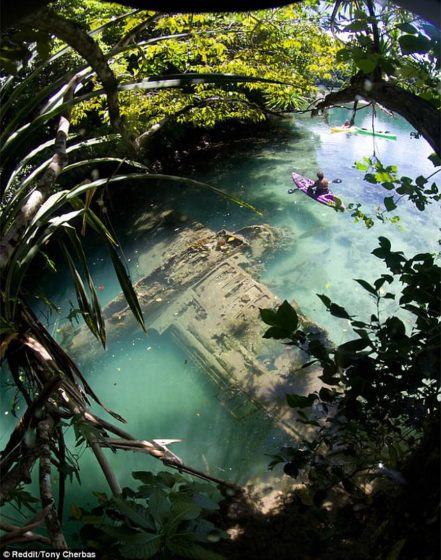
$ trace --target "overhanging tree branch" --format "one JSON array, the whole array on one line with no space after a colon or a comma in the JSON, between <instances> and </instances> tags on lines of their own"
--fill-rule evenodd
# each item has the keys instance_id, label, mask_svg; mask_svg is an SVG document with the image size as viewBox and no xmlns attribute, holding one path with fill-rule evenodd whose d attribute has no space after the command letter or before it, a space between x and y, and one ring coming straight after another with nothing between
<instances>
[{"instance_id":1,"label":"overhanging tree branch","mask_svg":"<svg viewBox=\"0 0 441 560\"><path fill-rule=\"evenodd\" d=\"M245 105L264 114L269 114L280 117L284 114L290 114L290 112L278 112L270 110L254 102L245 99L217 96L214 96L206 98L198 99L175 112L165 116L158 122L154 124L148 129L136 138L135 141L137 148L139 148L168 123L175 120L176 118L189 112L194 109L200 108L212 104L223 103L233 105Z\"/></svg>"},{"instance_id":2,"label":"overhanging tree branch","mask_svg":"<svg viewBox=\"0 0 441 560\"><path fill-rule=\"evenodd\" d=\"M363 99L381 104L388 109L403 116L414 128L420 132L437 154L441 156L441 142L439 126L440 114L436 108L424 99L395 85L383 80L373 82L363 76L357 76L347 88L328 94L323 100L319 102L313 110L311 115L315 115L327 108L344 103L352 103L357 100Z\"/></svg>"},{"instance_id":3,"label":"overhanging tree branch","mask_svg":"<svg viewBox=\"0 0 441 560\"><path fill-rule=\"evenodd\" d=\"M58 15L48 8L44 8L37 13L28 23L40 30L53 34L75 49L87 62L95 72L101 82L106 93L110 123L116 132L118 132L129 147L134 149L133 139L125 124L125 120L120 112L118 96L118 81L98 43L79 25Z\"/></svg>"}]
</instances>

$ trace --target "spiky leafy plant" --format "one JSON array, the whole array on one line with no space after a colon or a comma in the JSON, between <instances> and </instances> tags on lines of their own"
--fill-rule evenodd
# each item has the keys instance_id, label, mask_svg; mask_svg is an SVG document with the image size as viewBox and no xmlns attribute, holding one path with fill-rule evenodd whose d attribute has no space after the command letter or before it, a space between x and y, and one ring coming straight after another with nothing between
<instances>
[{"instance_id":1,"label":"spiky leafy plant","mask_svg":"<svg viewBox=\"0 0 441 560\"><path fill-rule=\"evenodd\" d=\"M109 254L126 300L139 323L145 329L144 318L118 243L93 208L92 197L97 189L123 181L169 180L210 189L243 205L252 207L212 186L189 179L149 173L145 165L125 157L84 155L68 166L68 154L83 154L84 150L122 140L121 150L137 151L138 144L126 127L119 110L118 92L133 88L151 90L207 82L222 84L244 81L259 81L252 77L186 74L120 85L107 62L112 53L105 54L85 31L47 10L47 22L37 17L33 23L43 28L50 20L54 25L53 30L69 42L76 30L72 43L86 59L90 66L80 65L63 73L32 95L32 89L48 69L72 48L65 46L43 62L35 63L38 57L32 55L32 70L23 75L5 77L1 86L3 131L1 138L1 238L0 255L2 316L1 321L1 358L7 361L12 378L28 408L14 430L1 456L2 478L0 500L2 504L20 495L22 483L30 480L34 464L38 461L42 510L22 528L11 526L4 527L7 542L40 541L62 549L67 546L61 526L66 473L76 472L76 464L69 462L60 421L70 418L76 430L92 449L114 495L119 497L121 489L111 467L102 451L102 447L147 452L167 464L200 476L206 476L184 465L166 446L173 440L137 440L131 434L89 412L89 398L93 399L118 420L124 422L123 418L103 405L74 362L51 335L33 310L33 288L29 286L29 274L44 263L52 268L51 247L57 243L70 272L77 297L78 308L88 328L102 344L106 345L106 331L96 288L88 264L82 234L91 229L98 235ZM83 100L106 96L113 133L85 138L69 133L72 108ZM71 170L110 163L118 165L115 173L107 178L70 185ZM55 460L60 480L58 508L55 504L51 482L51 464ZM48 126L59 116L55 141L49 139ZM89 83L97 77L104 87L84 93ZM43 522L47 525L48 537L35 532L34 528ZM123 163L125 168L132 167L137 173L119 173Z\"/></svg>"}]
</instances>

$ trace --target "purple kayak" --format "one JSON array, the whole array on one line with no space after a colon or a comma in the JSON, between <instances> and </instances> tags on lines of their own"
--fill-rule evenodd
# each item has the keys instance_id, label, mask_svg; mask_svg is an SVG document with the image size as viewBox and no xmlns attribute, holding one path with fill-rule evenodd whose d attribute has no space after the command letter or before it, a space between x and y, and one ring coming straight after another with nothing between
<instances>
[{"instance_id":1,"label":"purple kayak","mask_svg":"<svg viewBox=\"0 0 441 560\"><path fill-rule=\"evenodd\" d=\"M298 189L302 191L306 194L311 198L322 204L329 206L337 206L343 208L343 206L338 198L334 196L332 192L329 191L328 193L316 197L313 195L308 193L308 187L314 184L314 181L295 172L292 172L292 179L295 185Z\"/></svg>"}]
</instances>

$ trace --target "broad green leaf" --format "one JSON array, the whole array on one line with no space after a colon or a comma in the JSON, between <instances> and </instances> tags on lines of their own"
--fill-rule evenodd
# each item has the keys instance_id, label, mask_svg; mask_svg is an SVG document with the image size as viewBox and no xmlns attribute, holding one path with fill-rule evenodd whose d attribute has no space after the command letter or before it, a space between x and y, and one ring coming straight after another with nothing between
<instances>
[{"instance_id":1,"label":"broad green leaf","mask_svg":"<svg viewBox=\"0 0 441 560\"><path fill-rule=\"evenodd\" d=\"M407 22L405 22L397 25L397 28L405 33L412 34L416 34L419 32L418 31L414 26Z\"/></svg>"},{"instance_id":2,"label":"broad green leaf","mask_svg":"<svg viewBox=\"0 0 441 560\"><path fill-rule=\"evenodd\" d=\"M389 197L385 197L384 200L384 204L387 210L387 211L391 211L395 209L397 207L394 201L394 200L393 196Z\"/></svg>"},{"instance_id":3,"label":"broad green leaf","mask_svg":"<svg viewBox=\"0 0 441 560\"><path fill-rule=\"evenodd\" d=\"M331 390L325 387L322 387L319 392L319 396L322 401L327 402L333 402L337 396L337 392L335 390Z\"/></svg>"},{"instance_id":4,"label":"broad green leaf","mask_svg":"<svg viewBox=\"0 0 441 560\"><path fill-rule=\"evenodd\" d=\"M219 554L205 548L188 539L180 538L176 537L167 541L166 545L169 550L178 555L191 560L225 560L225 558Z\"/></svg>"},{"instance_id":5,"label":"broad green leaf","mask_svg":"<svg viewBox=\"0 0 441 560\"><path fill-rule=\"evenodd\" d=\"M435 167L441 166L441 157L439 157L436 153L432 153L428 158L432 163Z\"/></svg>"},{"instance_id":6,"label":"broad green leaf","mask_svg":"<svg viewBox=\"0 0 441 560\"><path fill-rule=\"evenodd\" d=\"M214 511L219 509L219 504L204 494L194 494L193 497L193 501L201 508Z\"/></svg>"},{"instance_id":7,"label":"broad green leaf","mask_svg":"<svg viewBox=\"0 0 441 560\"><path fill-rule=\"evenodd\" d=\"M383 274L382 273L381 277L374 282L374 287L375 285L376 290L378 290L383 286L385 282L391 283L393 282L393 278L391 275Z\"/></svg>"},{"instance_id":8,"label":"broad green leaf","mask_svg":"<svg viewBox=\"0 0 441 560\"><path fill-rule=\"evenodd\" d=\"M300 408L300 409L312 406L315 401L318 400L318 396L312 393L307 396L303 396L295 394L286 394L286 398L288 405L292 408Z\"/></svg>"},{"instance_id":9,"label":"broad green leaf","mask_svg":"<svg viewBox=\"0 0 441 560\"><path fill-rule=\"evenodd\" d=\"M290 333L288 332L284 329L280 327L276 326L272 327L271 327L264 333L263 338L276 339L284 339L289 338Z\"/></svg>"},{"instance_id":10,"label":"broad green leaf","mask_svg":"<svg viewBox=\"0 0 441 560\"><path fill-rule=\"evenodd\" d=\"M162 523L169 513L171 509L171 504L169 499L167 493L157 486L152 488L152 491L148 499L148 504L149 512L153 517L156 521L160 521Z\"/></svg>"},{"instance_id":11,"label":"broad green leaf","mask_svg":"<svg viewBox=\"0 0 441 560\"><path fill-rule=\"evenodd\" d=\"M278 324L277 316L275 311L271 309L261 309L263 308L259 309L260 315L261 318L264 323L271 326L277 326Z\"/></svg>"},{"instance_id":12,"label":"broad green leaf","mask_svg":"<svg viewBox=\"0 0 441 560\"><path fill-rule=\"evenodd\" d=\"M366 19L360 19L352 21L349 25L348 25L344 27L344 31L347 32L354 31L364 31L368 29L368 23Z\"/></svg>"},{"instance_id":13,"label":"broad green leaf","mask_svg":"<svg viewBox=\"0 0 441 560\"><path fill-rule=\"evenodd\" d=\"M147 508L139 504L125 500L120 497L113 497L113 500L117 507L120 511L137 525L140 527L148 530L155 531L156 529L154 521Z\"/></svg>"},{"instance_id":14,"label":"broad green leaf","mask_svg":"<svg viewBox=\"0 0 441 560\"><path fill-rule=\"evenodd\" d=\"M279 307L276 313L276 317L279 325L288 332L291 332L296 330L298 326L298 317L296 312L292 306L285 300Z\"/></svg>"},{"instance_id":15,"label":"broad green leaf","mask_svg":"<svg viewBox=\"0 0 441 560\"><path fill-rule=\"evenodd\" d=\"M364 171L368 171L369 167L369 165L364 164L360 162L355 162L355 167L357 170Z\"/></svg>"},{"instance_id":16,"label":"broad green leaf","mask_svg":"<svg viewBox=\"0 0 441 560\"><path fill-rule=\"evenodd\" d=\"M369 74L374 71L377 66L378 66L379 60L378 56L372 55L371 56L363 58L355 58L355 63L358 68L363 72L367 74Z\"/></svg>"},{"instance_id":17,"label":"broad green leaf","mask_svg":"<svg viewBox=\"0 0 441 560\"><path fill-rule=\"evenodd\" d=\"M165 487L169 488L173 488L173 487L177 481L179 481L178 475L165 471L160 471L156 476L158 482Z\"/></svg>"},{"instance_id":18,"label":"broad green leaf","mask_svg":"<svg viewBox=\"0 0 441 560\"><path fill-rule=\"evenodd\" d=\"M155 475L152 473L148 471L135 471L131 473L133 478L137 480L140 480L143 484L152 485L156 484L157 480Z\"/></svg>"},{"instance_id":19,"label":"broad green leaf","mask_svg":"<svg viewBox=\"0 0 441 560\"><path fill-rule=\"evenodd\" d=\"M400 48L403 55L414 54L414 53L423 54L427 53L431 48L432 44L430 40L422 35L412 35L408 34L406 35L402 35L399 39Z\"/></svg>"},{"instance_id":20,"label":"broad green leaf","mask_svg":"<svg viewBox=\"0 0 441 560\"><path fill-rule=\"evenodd\" d=\"M427 184L428 180L423 176L422 177L421 175L417 177L415 181L416 183L419 187L423 187Z\"/></svg>"},{"instance_id":21,"label":"broad green leaf","mask_svg":"<svg viewBox=\"0 0 441 560\"><path fill-rule=\"evenodd\" d=\"M121 547L122 558L130 558L145 559L154 557L162 548L162 535L153 535L146 533L126 540L131 542Z\"/></svg>"},{"instance_id":22,"label":"broad green leaf","mask_svg":"<svg viewBox=\"0 0 441 560\"><path fill-rule=\"evenodd\" d=\"M381 236L379 238L380 243L380 247L373 250L372 253L373 254L379 258L385 259L389 254L390 256L391 245L390 241L386 238Z\"/></svg>"},{"instance_id":23,"label":"broad green leaf","mask_svg":"<svg viewBox=\"0 0 441 560\"><path fill-rule=\"evenodd\" d=\"M123 543L128 539L133 536L139 534L135 530L125 525L113 526L101 525L100 528L105 534Z\"/></svg>"},{"instance_id":24,"label":"broad green leaf","mask_svg":"<svg viewBox=\"0 0 441 560\"><path fill-rule=\"evenodd\" d=\"M404 323L397 317L393 316L388 318L385 323L388 329L388 332L391 337L398 339L405 337L406 331Z\"/></svg>"}]
</instances>

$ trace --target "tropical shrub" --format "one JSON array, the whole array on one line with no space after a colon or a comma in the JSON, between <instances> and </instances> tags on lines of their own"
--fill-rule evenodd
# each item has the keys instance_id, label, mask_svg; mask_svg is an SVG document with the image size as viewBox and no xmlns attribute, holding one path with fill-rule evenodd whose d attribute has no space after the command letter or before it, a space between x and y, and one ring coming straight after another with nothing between
<instances>
[{"instance_id":1,"label":"tropical shrub","mask_svg":"<svg viewBox=\"0 0 441 560\"><path fill-rule=\"evenodd\" d=\"M227 536L208 519L219 509L218 501L222 496L216 488L209 484L189 481L184 476L163 471L155 475L148 472L133 472L132 476L140 484L136 490L124 488L121 497L107 498L104 494L96 493L99 504L89 512L75 505L71 506L71 516L82 524L79 535L84 547L99 550L103 557L133 558L160 557L176 554L180 557L204 560L221 560L221 556L206 547Z\"/></svg>"},{"instance_id":2,"label":"tropical shrub","mask_svg":"<svg viewBox=\"0 0 441 560\"><path fill-rule=\"evenodd\" d=\"M299 346L312 356L304 367L317 363L322 367L322 390L306 395L287 395L287 404L298 411L301 422L314 428L313 435L286 449L272 464L283 462L287 473L295 477L305 468L312 482L323 491L343 482L363 480L359 474L381 476L390 470L400 479L400 470L423 438L426 431L438 417L440 406L440 321L441 301L437 286L441 271L433 255L424 253L407 259L401 251L393 252L387 238L380 237L380 245L372 254L383 260L390 271L371 283L361 279L356 280L372 297L373 309L368 321L353 315L324 295L318 296L332 315L349 322L357 338L335 347L328 348L313 334L300 330L296 311L286 302L276 311L267 309L261 310L262 320L270 326L264 337L287 340L287 344ZM385 309L390 301L396 301L400 307L395 315L389 315ZM391 288L401 284L400 294L392 293Z\"/></svg>"}]
</instances>

